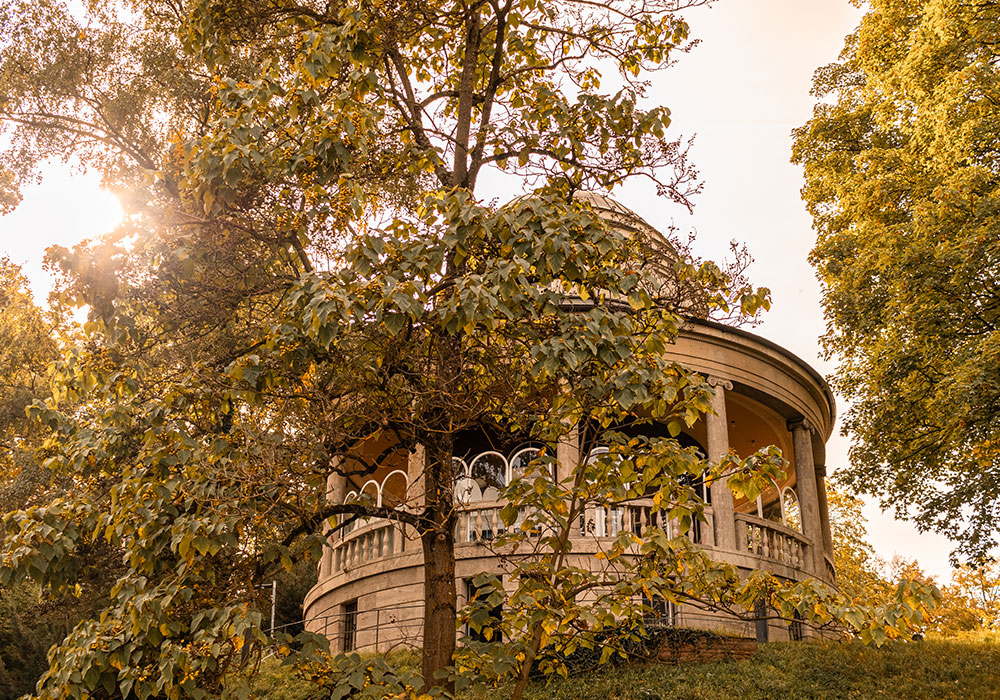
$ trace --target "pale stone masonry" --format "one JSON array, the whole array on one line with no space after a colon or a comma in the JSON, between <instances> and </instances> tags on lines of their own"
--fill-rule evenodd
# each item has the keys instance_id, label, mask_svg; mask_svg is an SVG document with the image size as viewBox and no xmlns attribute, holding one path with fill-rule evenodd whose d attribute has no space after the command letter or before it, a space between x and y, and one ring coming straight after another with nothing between
<instances>
[{"instance_id":1,"label":"pale stone masonry","mask_svg":"<svg viewBox=\"0 0 1000 700\"><path fill-rule=\"evenodd\" d=\"M731 563L745 572L761 568L787 580L814 578L836 585L825 483L825 443L834 428L835 406L831 391L816 370L781 347L754 334L709 321L692 319L682 330L667 356L704 375L714 390L712 411L679 437L715 462L731 450L744 457L768 445L778 446L790 463L785 480L772 485L755 503L735 498L723 482L711 484L706 521L697 541L714 559ZM303 604L308 629L327 634L335 651L346 647L369 650L419 645L424 595L420 543L411 527L374 519L328 535L328 546L319 565L319 580ZM531 455L532 445L513 446L505 453L485 444L470 447L459 467L468 471L457 503L456 584L460 605L469 593L470 579L482 571L504 575L501 559L488 544L500 530L498 491ZM396 454L362 483L334 475L329 478L327 499L341 503L364 492L377 501L419 508L425 452L420 448L406 455ZM622 530L649 527L649 506L637 501L622 508L589 513L573 550L580 557L599 550L602 539L615 537ZM724 630L738 635L754 636L753 626L685 608L667 611L673 624ZM576 430L557 446L560 480L580 458L580 431ZM633 230L652 229L615 201L592 196L594 206L620 225L622 217L634 217ZM785 623L773 623L766 630L771 639L796 636ZM386 445L372 445L373 454L385 453Z\"/></svg>"}]
</instances>

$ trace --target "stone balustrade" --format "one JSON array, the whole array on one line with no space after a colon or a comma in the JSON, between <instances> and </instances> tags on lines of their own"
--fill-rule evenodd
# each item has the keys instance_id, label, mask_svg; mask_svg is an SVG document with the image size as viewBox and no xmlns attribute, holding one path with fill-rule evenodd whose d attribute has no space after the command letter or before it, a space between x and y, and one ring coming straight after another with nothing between
<instances>
[{"instance_id":1,"label":"stone balustrade","mask_svg":"<svg viewBox=\"0 0 1000 700\"><path fill-rule=\"evenodd\" d=\"M810 562L810 541L802 534L777 522L742 513L735 513L737 547L740 551L747 552L756 556L794 568L808 570Z\"/></svg>"},{"instance_id":2,"label":"stone balustrade","mask_svg":"<svg viewBox=\"0 0 1000 700\"><path fill-rule=\"evenodd\" d=\"M331 543L333 568L331 573L336 574L348 571L358 566L412 550L419 550L420 544L409 541L404 533L401 524L381 519L370 519L368 522L354 529L342 538L334 539Z\"/></svg>"},{"instance_id":3,"label":"stone balustrade","mask_svg":"<svg viewBox=\"0 0 1000 700\"><path fill-rule=\"evenodd\" d=\"M414 540L414 533L404 534L404 525L381 519L370 519L346 534L331 540L332 556L332 575L343 573L363 565L406 553L420 551L420 544ZM804 535L777 522L742 513L735 513L735 522L737 551L792 568L809 571L812 544ZM650 499L641 499L615 508L591 507L579 519L579 528L574 530L573 538L581 540L617 538L624 530L642 536L650 526L669 527L662 513L654 512ZM456 515L456 545L486 543L505 533L506 527L499 517L503 502L493 501L459 506ZM706 508L707 525L698 522L689 536L703 548L714 549L711 536L713 521L711 508ZM820 574L833 583L835 575L833 563L828 556L824 556L824 569Z\"/></svg>"}]
</instances>

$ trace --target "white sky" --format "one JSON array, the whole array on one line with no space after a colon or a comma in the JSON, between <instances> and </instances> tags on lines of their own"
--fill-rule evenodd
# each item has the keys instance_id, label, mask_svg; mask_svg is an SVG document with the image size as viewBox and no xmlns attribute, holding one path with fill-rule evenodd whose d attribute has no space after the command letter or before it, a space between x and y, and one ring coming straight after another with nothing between
<instances>
[{"instance_id":1,"label":"white sky","mask_svg":"<svg viewBox=\"0 0 1000 700\"><path fill-rule=\"evenodd\" d=\"M696 8L687 13L694 33L703 42L674 68L656 76L650 97L672 108L675 133L698 134L691 156L706 183L692 216L655 198L651 190L640 185L626 187L616 197L656 227L664 227L672 221L683 230L698 230L697 254L718 260L726 255L731 238L746 243L756 261L750 271L753 282L771 288L774 303L763 324L752 331L780 344L828 375L834 367L818 358L818 337L824 329L818 284L806 258L816 239L798 193L802 181L798 167L789 164L790 130L808 120L814 100L808 94L814 69L837 58L845 35L855 27L862 13L844 0L719 0L712 8ZM44 184L27 190L24 202L14 213L0 219L0 252L25 266L38 300L43 302L49 287L41 263L45 248L52 244L68 245L111 229L122 214L115 198L99 189L96 177L73 173L66 167L55 163L46 170ZM872 545L887 560L897 553L916 560L941 582L948 579L950 543L944 537L917 533L914 527L867 507ZM829 469L846 464L848 443L837 431L827 446Z\"/></svg>"}]
</instances>

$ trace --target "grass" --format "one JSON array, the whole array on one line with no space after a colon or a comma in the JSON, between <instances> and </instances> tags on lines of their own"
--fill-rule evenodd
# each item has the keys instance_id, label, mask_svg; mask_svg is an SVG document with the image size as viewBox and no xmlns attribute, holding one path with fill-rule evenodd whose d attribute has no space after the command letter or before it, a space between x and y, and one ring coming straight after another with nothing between
<instances>
[{"instance_id":1,"label":"grass","mask_svg":"<svg viewBox=\"0 0 1000 700\"><path fill-rule=\"evenodd\" d=\"M859 698L877 700L1000 700L1000 633L974 633L950 639L932 637L920 642L894 643L880 649L842 641L763 644L747 661L681 666L650 664L610 667L564 679L534 682L529 686L524 700L826 700ZM254 696L268 700L301 700L310 696L308 683L292 678L291 672L270 668L256 679ZM459 700L506 700L509 696L509 686L463 693Z\"/></svg>"},{"instance_id":2,"label":"grass","mask_svg":"<svg viewBox=\"0 0 1000 700\"><path fill-rule=\"evenodd\" d=\"M863 698L893 700L990 700L1000 698L1000 634L980 634L954 639L931 638L921 642L891 644L877 650L854 642L775 643L764 645L747 661L697 665L681 667L648 664L605 669L567 679L534 684L526 694L526 700L760 700ZM502 689L468 695L469 700L499 700L506 696Z\"/></svg>"}]
</instances>

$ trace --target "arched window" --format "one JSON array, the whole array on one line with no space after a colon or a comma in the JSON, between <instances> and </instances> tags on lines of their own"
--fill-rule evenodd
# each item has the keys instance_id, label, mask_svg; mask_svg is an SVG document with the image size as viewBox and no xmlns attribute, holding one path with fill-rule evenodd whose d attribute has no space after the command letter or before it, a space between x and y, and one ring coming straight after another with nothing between
<instances>
[{"instance_id":1,"label":"arched window","mask_svg":"<svg viewBox=\"0 0 1000 700\"><path fill-rule=\"evenodd\" d=\"M475 500L495 500L499 498L499 493L507 484L508 463L505 457L500 452L490 451L476 456L469 466L469 475L471 479L478 486L480 493L480 498Z\"/></svg>"},{"instance_id":2,"label":"arched window","mask_svg":"<svg viewBox=\"0 0 1000 700\"><path fill-rule=\"evenodd\" d=\"M394 470L387 475L383 480L381 487L381 497L383 506L393 508L397 507L405 503L407 498L408 480L406 473L401 470Z\"/></svg>"},{"instance_id":3,"label":"arched window","mask_svg":"<svg viewBox=\"0 0 1000 700\"><path fill-rule=\"evenodd\" d=\"M772 479L768 479L768 483L763 489L757 500L758 517L780 523L784 524L783 509L783 505L778 486Z\"/></svg>"},{"instance_id":4,"label":"arched window","mask_svg":"<svg viewBox=\"0 0 1000 700\"><path fill-rule=\"evenodd\" d=\"M611 507L597 505L588 507L585 513L581 515L580 526L580 535L590 534L597 538L610 537L616 537L625 526L624 519L625 508L621 507ZM587 459L587 464L609 453L609 448L602 446L591 449Z\"/></svg>"},{"instance_id":5,"label":"arched window","mask_svg":"<svg viewBox=\"0 0 1000 700\"><path fill-rule=\"evenodd\" d=\"M508 468L507 483L510 483L517 479L522 478L527 472L530 462L535 459L541 450L535 447L519 447L511 456L508 463Z\"/></svg>"},{"instance_id":6,"label":"arched window","mask_svg":"<svg viewBox=\"0 0 1000 700\"><path fill-rule=\"evenodd\" d=\"M373 479L371 479L362 486L360 494L363 500L367 500L370 505L381 506L381 489L379 483Z\"/></svg>"},{"instance_id":7,"label":"arched window","mask_svg":"<svg viewBox=\"0 0 1000 700\"><path fill-rule=\"evenodd\" d=\"M340 516L342 522L345 522L344 526L340 531L343 538L357 527L358 521L353 515L349 514ZM352 490L346 494L343 503L346 504L357 502L358 498L358 493Z\"/></svg>"},{"instance_id":8,"label":"arched window","mask_svg":"<svg viewBox=\"0 0 1000 700\"><path fill-rule=\"evenodd\" d=\"M784 519L784 524L788 527L802 532L801 513L797 496L794 490L789 487L785 487L782 492L782 503Z\"/></svg>"},{"instance_id":9,"label":"arched window","mask_svg":"<svg viewBox=\"0 0 1000 700\"><path fill-rule=\"evenodd\" d=\"M468 465L461 459L454 456L453 460L455 479L454 498L457 503L466 504L482 499L482 493L475 481L470 478Z\"/></svg>"}]
</instances>

